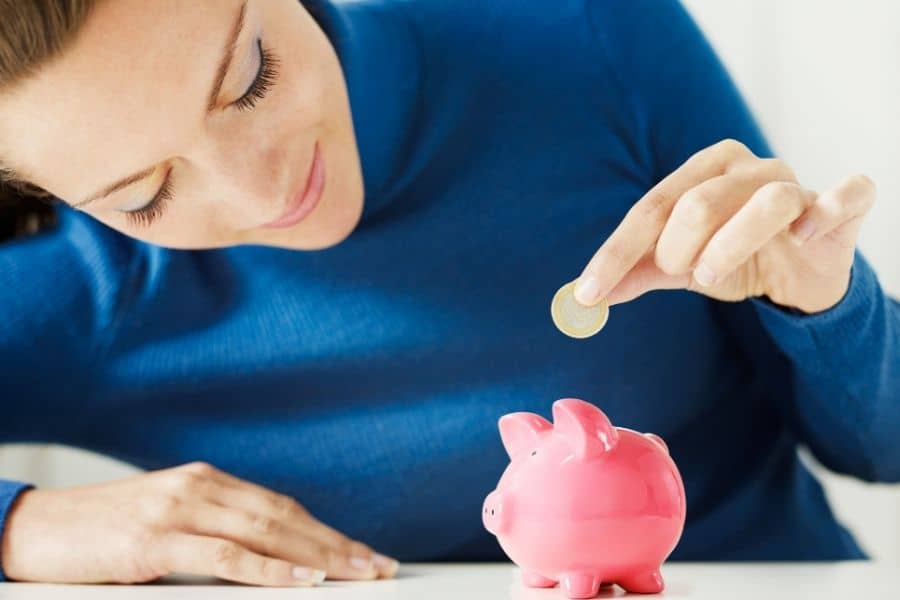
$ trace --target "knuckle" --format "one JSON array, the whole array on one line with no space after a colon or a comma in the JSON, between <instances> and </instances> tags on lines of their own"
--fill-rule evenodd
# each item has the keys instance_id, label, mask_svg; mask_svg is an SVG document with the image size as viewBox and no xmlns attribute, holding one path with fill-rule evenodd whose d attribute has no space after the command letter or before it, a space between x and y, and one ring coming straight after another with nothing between
<instances>
[{"instance_id":1,"label":"knuckle","mask_svg":"<svg viewBox=\"0 0 900 600\"><path fill-rule=\"evenodd\" d=\"M344 559L346 555L341 554L341 552L335 549L321 545L316 544L310 550L311 562L311 566L319 567L327 571L334 571L343 568Z\"/></svg>"},{"instance_id":2,"label":"knuckle","mask_svg":"<svg viewBox=\"0 0 900 600\"><path fill-rule=\"evenodd\" d=\"M707 192L702 187L690 190L684 194L677 204L673 212L677 219L686 227L693 229L711 225L715 219L715 212L714 203Z\"/></svg>"},{"instance_id":3,"label":"knuckle","mask_svg":"<svg viewBox=\"0 0 900 600\"><path fill-rule=\"evenodd\" d=\"M216 471L215 467L214 467L208 463L201 461L196 461L183 466L181 470L186 473L203 478L210 478Z\"/></svg>"},{"instance_id":4,"label":"knuckle","mask_svg":"<svg viewBox=\"0 0 900 600\"><path fill-rule=\"evenodd\" d=\"M761 197L775 197L784 194L792 186L788 186L785 182L775 181L771 181L759 188L758 195Z\"/></svg>"},{"instance_id":5,"label":"knuckle","mask_svg":"<svg viewBox=\"0 0 900 600\"><path fill-rule=\"evenodd\" d=\"M255 515L250 518L250 529L256 534L262 536L269 536L276 532L278 528L278 521L264 515Z\"/></svg>"},{"instance_id":6,"label":"knuckle","mask_svg":"<svg viewBox=\"0 0 900 600\"><path fill-rule=\"evenodd\" d=\"M614 240L608 240L604 246L607 260L614 265L624 265L627 261L627 251L625 247L621 242Z\"/></svg>"},{"instance_id":7,"label":"knuckle","mask_svg":"<svg viewBox=\"0 0 900 600\"><path fill-rule=\"evenodd\" d=\"M234 542L224 540L217 543L214 551L213 560L214 567L218 573L230 573L237 569L241 551L240 547Z\"/></svg>"},{"instance_id":8,"label":"knuckle","mask_svg":"<svg viewBox=\"0 0 900 600\"><path fill-rule=\"evenodd\" d=\"M786 214L791 212L799 205L801 206L805 204L804 200L797 186L784 182L777 181L765 184L758 192L756 202L763 216L767 218L779 218Z\"/></svg>"},{"instance_id":9,"label":"knuckle","mask_svg":"<svg viewBox=\"0 0 900 600\"><path fill-rule=\"evenodd\" d=\"M271 559L261 559L256 566L257 575L260 580L267 582L277 578L279 573L278 564L277 562Z\"/></svg>"},{"instance_id":10,"label":"knuckle","mask_svg":"<svg viewBox=\"0 0 900 600\"><path fill-rule=\"evenodd\" d=\"M671 205L672 201L669 195L659 189L653 189L634 207L638 212L640 217L644 220L659 221L663 220L667 211L667 207Z\"/></svg>"},{"instance_id":11,"label":"knuckle","mask_svg":"<svg viewBox=\"0 0 900 600\"><path fill-rule=\"evenodd\" d=\"M347 555L361 557L370 557L374 552L366 545L360 542L348 540L346 547Z\"/></svg>"},{"instance_id":12,"label":"knuckle","mask_svg":"<svg viewBox=\"0 0 900 600\"><path fill-rule=\"evenodd\" d=\"M146 498L142 503L142 511L144 516L151 524L158 525L166 525L172 523L181 507L182 503L179 497L167 493Z\"/></svg>"},{"instance_id":13,"label":"knuckle","mask_svg":"<svg viewBox=\"0 0 900 600\"><path fill-rule=\"evenodd\" d=\"M726 163L730 164L753 155L747 146L738 140L731 138L725 138L712 147L715 154L725 158Z\"/></svg>"},{"instance_id":14,"label":"knuckle","mask_svg":"<svg viewBox=\"0 0 900 600\"><path fill-rule=\"evenodd\" d=\"M272 509L274 513L282 517L289 517L297 514L300 509L299 504L291 497L279 494L275 494L273 498L271 499Z\"/></svg>"},{"instance_id":15,"label":"knuckle","mask_svg":"<svg viewBox=\"0 0 900 600\"><path fill-rule=\"evenodd\" d=\"M338 540L333 550L335 554L341 557L348 557L353 556L353 544L350 540L344 539L342 540Z\"/></svg>"},{"instance_id":16,"label":"knuckle","mask_svg":"<svg viewBox=\"0 0 900 600\"><path fill-rule=\"evenodd\" d=\"M196 491L204 479L195 473L190 471L179 470L171 473L168 482L168 490L174 494L181 496L188 496Z\"/></svg>"},{"instance_id":17,"label":"knuckle","mask_svg":"<svg viewBox=\"0 0 900 600\"><path fill-rule=\"evenodd\" d=\"M743 143L733 138L725 138L716 144L716 147L721 151L734 156L748 154L750 152L747 146Z\"/></svg>"},{"instance_id":18,"label":"knuckle","mask_svg":"<svg viewBox=\"0 0 900 600\"><path fill-rule=\"evenodd\" d=\"M796 181L796 175L794 170L785 161L775 158L768 158L759 160L752 170L754 178L763 180Z\"/></svg>"},{"instance_id":19,"label":"knuckle","mask_svg":"<svg viewBox=\"0 0 900 600\"><path fill-rule=\"evenodd\" d=\"M322 538L324 539L326 544L338 548L342 551L346 550L353 541L344 534L339 531L331 529L332 528L326 526L327 536Z\"/></svg>"}]
</instances>

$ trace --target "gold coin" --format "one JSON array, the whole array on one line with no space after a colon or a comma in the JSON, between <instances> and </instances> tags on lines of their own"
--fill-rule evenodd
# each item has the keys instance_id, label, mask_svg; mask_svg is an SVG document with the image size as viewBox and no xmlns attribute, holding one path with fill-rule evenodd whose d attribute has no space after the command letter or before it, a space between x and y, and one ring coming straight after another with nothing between
<instances>
[{"instance_id":1,"label":"gold coin","mask_svg":"<svg viewBox=\"0 0 900 600\"><path fill-rule=\"evenodd\" d=\"M606 297L593 306L584 306L575 299L574 294L575 280L561 287L554 296L551 305L551 315L554 323L561 332L571 337L581 339L593 336L605 326L609 313L609 307Z\"/></svg>"}]
</instances>

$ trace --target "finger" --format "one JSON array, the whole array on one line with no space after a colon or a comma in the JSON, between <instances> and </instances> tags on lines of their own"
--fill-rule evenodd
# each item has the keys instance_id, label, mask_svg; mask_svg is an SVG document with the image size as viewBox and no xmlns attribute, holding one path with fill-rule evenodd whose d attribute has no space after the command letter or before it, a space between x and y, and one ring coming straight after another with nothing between
<instances>
[{"instance_id":1,"label":"finger","mask_svg":"<svg viewBox=\"0 0 900 600\"><path fill-rule=\"evenodd\" d=\"M212 501L220 501L226 498L231 502L220 502L220 503L251 511L262 512L278 517L310 517L309 513L291 497L280 494L262 486L243 480L203 462L196 462L179 468L185 473L194 476L207 483L203 497Z\"/></svg>"},{"instance_id":2,"label":"finger","mask_svg":"<svg viewBox=\"0 0 900 600\"><path fill-rule=\"evenodd\" d=\"M794 174L782 161L775 159L755 160L752 167L734 170L730 173L708 179L688 190L677 200L656 245L655 255L656 263L663 272L672 275L688 273L694 265L697 257L712 235L738 211L759 188L771 181L789 181Z\"/></svg>"},{"instance_id":3,"label":"finger","mask_svg":"<svg viewBox=\"0 0 900 600\"><path fill-rule=\"evenodd\" d=\"M753 155L744 145L732 140L725 140L695 154L680 167L657 184L632 207L619 225L591 259L576 283L575 298L584 305L593 305L607 295L652 247L659 237L676 201L683 193L708 179L721 175L751 159Z\"/></svg>"},{"instance_id":4,"label":"finger","mask_svg":"<svg viewBox=\"0 0 900 600\"><path fill-rule=\"evenodd\" d=\"M664 272L657 266L654 256L649 254L642 258L610 292L607 298L609 305L619 304L633 300L650 291L668 289L686 289L690 284L691 274L687 273L676 275L671 275Z\"/></svg>"},{"instance_id":5,"label":"finger","mask_svg":"<svg viewBox=\"0 0 900 600\"><path fill-rule=\"evenodd\" d=\"M815 203L806 210L803 215L792 224L790 229L791 237L797 245L820 239L827 235L846 247L854 247L862 218L873 206L876 196L876 189L872 180L863 175L854 175L844 180L836 187L821 194ZM847 223L851 226L841 227Z\"/></svg>"},{"instance_id":6,"label":"finger","mask_svg":"<svg viewBox=\"0 0 900 600\"><path fill-rule=\"evenodd\" d=\"M203 497L208 501L223 506L242 510L249 513L265 515L281 521L301 523L319 536L322 542L335 547L347 541L345 536L317 521L306 509L290 496L280 494L262 486L238 478L204 463L195 463L184 468L198 475L208 482Z\"/></svg>"},{"instance_id":7,"label":"finger","mask_svg":"<svg viewBox=\"0 0 900 600\"><path fill-rule=\"evenodd\" d=\"M173 534L163 543L161 562L163 572L219 577L226 580L253 585L268 586L311 586L322 582L326 573L278 559L267 557L253 552L233 541L187 534Z\"/></svg>"},{"instance_id":8,"label":"finger","mask_svg":"<svg viewBox=\"0 0 900 600\"><path fill-rule=\"evenodd\" d=\"M215 502L224 506L263 516L286 524L288 528L300 531L323 546L330 548L336 553L344 554L361 571L367 573L373 568L384 576L392 576L397 566L394 560L377 554L365 544L353 540L316 519L292 499L251 484L243 485L225 485Z\"/></svg>"},{"instance_id":9,"label":"finger","mask_svg":"<svg viewBox=\"0 0 900 600\"><path fill-rule=\"evenodd\" d=\"M761 187L738 213L713 235L703 252L693 274L694 280L702 287L711 286L727 277L733 271L743 264L765 244L784 230L815 201L816 194L794 183L774 182Z\"/></svg>"},{"instance_id":10,"label":"finger","mask_svg":"<svg viewBox=\"0 0 900 600\"><path fill-rule=\"evenodd\" d=\"M238 543L252 551L298 564L325 571L330 579L347 579L358 580L375 578L380 574L371 560L358 561L347 547L334 547L326 545L305 531L268 516L220 506L215 504L203 503L184 515L177 527L184 531L204 536L227 539Z\"/></svg>"},{"instance_id":11,"label":"finger","mask_svg":"<svg viewBox=\"0 0 900 600\"><path fill-rule=\"evenodd\" d=\"M331 548L335 553L347 556L349 561L355 566L357 571L367 573L373 569L382 577L393 577L399 569L399 563L394 559L375 552L365 544L351 539L314 518L310 513L291 497L277 493L262 486L243 480L203 463L196 463L185 467L196 473L202 473L203 478L214 483L204 496L211 503L271 518L299 531L324 546Z\"/></svg>"}]
</instances>

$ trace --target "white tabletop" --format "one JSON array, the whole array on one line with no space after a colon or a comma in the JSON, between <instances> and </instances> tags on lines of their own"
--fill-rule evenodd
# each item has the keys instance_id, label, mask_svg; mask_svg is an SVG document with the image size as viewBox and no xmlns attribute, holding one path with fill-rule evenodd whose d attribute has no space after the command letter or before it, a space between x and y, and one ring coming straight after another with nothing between
<instances>
[{"instance_id":1,"label":"white tabletop","mask_svg":"<svg viewBox=\"0 0 900 600\"><path fill-rule=\"evenodd\" d=\"M326 582L317 588L287 589L258 588L225 584L212 580L185 578L169 578L155 584L136 586L76 586L8 583L0 585L0 600L88 599L103 600L111 598L150 599L182 598L219 600L298 599L325 600L342 599L389 600L564 600L565 596L560 589L532 589L521 586L518 569L509 564L409 564L402 567L397 579L368 582ZM704 564L671 563L664 566L662 572L667 585L662 597L719 600L900 600L900 566L861 562L840 563ZM620 597L626 595L619 587L601 591L600 598Z\"/></svg>"}]
</instances>

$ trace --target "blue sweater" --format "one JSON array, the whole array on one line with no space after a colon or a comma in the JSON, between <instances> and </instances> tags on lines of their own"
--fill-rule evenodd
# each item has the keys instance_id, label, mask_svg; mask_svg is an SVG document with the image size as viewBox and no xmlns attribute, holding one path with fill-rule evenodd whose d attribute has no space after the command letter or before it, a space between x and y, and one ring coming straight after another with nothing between
<instances>
[{"instance_id":1,"label":"blue sweater","mask_svg":"<svg viewBox=\"0 0 900 600\"><path fill-rule=\"evenodd\" d=\"M553 400L572 395L598 404L617 425L661 434L683 474L689 506L685 533L672 559L861 559L863 551L836 521L818 484L796 457L803 443L829 468L868 480L900 481L900 312L863 258L857 255L848 294L833 310L802 317L761 300L723 304L686 291L656 292L613 309L604 331L581 342L560 335L549 318L549 300L560 284L573 279L639 196L696 151L728 136L741 140L761 155L772 154L738 93L697 28L676 1L559 0L550 5L536 0L369 0L315 4L315 14L336 47L347 78L366 184L366 205L361 225L346 242L325 251L303 252L249 246L209 251L175 251L130 240L75 211L63 210L59 228L0 248L0 367L3 379L0 441L51 442L86 448L152 470L199 459L296 498L323 521L402 560L502 560L500 547L481 525L480 504L508 463L495 424L504 413L526 409L548 416ZM22 484L0 481L0 526Z\"/></svg>"}]
</instances>

